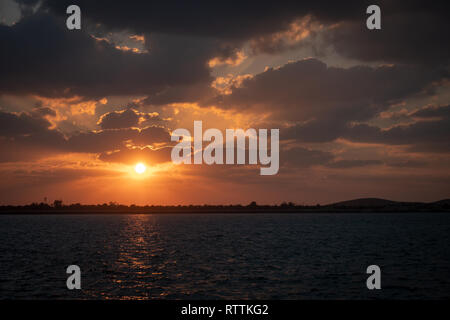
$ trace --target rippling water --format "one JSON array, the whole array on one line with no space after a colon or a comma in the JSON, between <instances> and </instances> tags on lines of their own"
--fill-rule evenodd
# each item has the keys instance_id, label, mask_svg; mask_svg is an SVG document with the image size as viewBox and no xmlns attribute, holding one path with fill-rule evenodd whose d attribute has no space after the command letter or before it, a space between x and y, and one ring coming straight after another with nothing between
<instances>
[{"instance_id":1,"label":"rippling water","mask_svg":"<svg viewBox=\"0 0 450 320\"><path fill-rule=\"evenodd\" d=\"M450 214L411 213L406 214L280 214L116 215L0 215L0 298L56 299L161 299L353 299L381 298L398 299L441 299L450 298ZM82 273L82 290L67 290L65 269L72 264L80 265ZM366 287L366 267L372 264L380 265L382 271L381 290L369 291Z\"/></svg>"}]
</instances>

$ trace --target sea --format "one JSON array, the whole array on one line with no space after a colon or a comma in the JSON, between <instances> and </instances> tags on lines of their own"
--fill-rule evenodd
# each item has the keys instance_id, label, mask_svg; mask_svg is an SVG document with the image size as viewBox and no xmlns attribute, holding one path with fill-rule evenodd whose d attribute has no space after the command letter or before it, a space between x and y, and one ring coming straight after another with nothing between
<instances>
[{"instance_id":1,"label":"sea","mask_svg":"<svg viewBox=\"0 0 450 320\"><path fill-rule=\"evenodd\" d=\"M450 213L392 213L226 214L20 214L0 215L0 299L250 299L322 300L411 299L450 299ZM66 271L69 265L77 265L80 269L81 290L67 288L67 279L72 275ZM367 273L367 267L376 264L380 269L380 289L367 289L367 279L372 275Z\"/></svg>"}]
</instances>

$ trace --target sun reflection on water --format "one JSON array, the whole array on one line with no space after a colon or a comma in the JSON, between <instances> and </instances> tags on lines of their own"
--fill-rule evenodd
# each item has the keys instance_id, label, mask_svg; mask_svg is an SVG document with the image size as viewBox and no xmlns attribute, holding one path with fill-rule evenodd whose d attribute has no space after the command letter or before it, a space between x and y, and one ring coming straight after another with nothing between
<instances>
[{"instance_id":1,"label":"sun reflection on water","mask_svg":"<svg viewBox=\"0 0 450 320\"><path fill-rule=\"evenodd\" d=\"M164 277L164 262L163 255L164 249L160 242L160 234L156 227L155 217L151 215L138 214L134 215L128 215L124 217L124 221L120 237L123 240L119 246L118 258L114 267L118 272L119 276L113 279L114 286L117 287L119 292L123 292L119 298L124 299L149 298L149 293L155 286L155 281L160 280ZM134 292L137 294L132 296L125 294L130 291Z\"/></svg>"}]
</instances>

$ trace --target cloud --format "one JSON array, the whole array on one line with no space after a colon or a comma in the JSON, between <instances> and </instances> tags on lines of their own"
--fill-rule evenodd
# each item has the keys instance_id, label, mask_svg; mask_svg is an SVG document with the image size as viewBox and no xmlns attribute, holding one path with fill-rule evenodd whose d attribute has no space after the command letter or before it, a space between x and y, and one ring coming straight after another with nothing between
<instances>
[{"instance_id":1,"label":"cloud","mask_svg":"<svg viewBox=\"0 0 450 320\"><path fill-rule=\"evenodd\" d=\"M345 9L356 8L355 4L346 5L342 4L338 5L330 1L319 6L313 1L274 3L230 2L225 3L203 2L168 1L153 3L138 0L125 2L95 1L56 1L50 0L44 2L43 6L50 8L61 15L65 15L65 10L69 4L78 4L84 13L85 17L93 22L103 24L112 29L130 29L138 33L145 33L154 32L214 37L227 40L246 39L259 35L270 33L288 28L291 21L297 17L305 15L312 12L324 19L333 20L340 14L347 15Z\"/></svg>"},{"instance_id":2,"label":"cloud","mask_svg":"<svg viewBox=\"0 0 450 320\"><path fill-rule=\"evenodd\" d=\"M253 54L264 52L278 53L290 49L319 29L327 45L333 46L342 55L365 61L380 61L426 65L440 65L448 62L442 40L448 27L444 7L435 3L425 8L414 2L397 2L381 1L380 5L383 9L383 30L370 33L363 25L367 3L355 1L338 4L334 1L324 1L319 5L313 1L258 5L241 3L236 7L229 3L225 5L214 3L187 3L180 1L170 1L166 3L91 1L43 1L36 13L26 12L28 6L38 5L37 1L20 1L24 18L12 26L0 26L0 39L5 45L0 55L0 59L9 63L1 66L0 93L26 94L30 93L50 97L68 97L76 95L96 98L108 95L149 95L147 102L154 104L164 104L176 102L196 102L201 99L209 101L214 92L210 85L213 80L208 62L240 61L239 54L246 45L253 44ZM132 32L138 34L146 49L141 54L120 50L110 41L96 39L91 35L116 32ZM82 8L83 26L82 31L72 32L65 28L66 9L69 4L77 4ZM309 39L305 46L317 47L313 40ZM430 23L415 23L419 19ZM423 44L417 49L417 41Z\"/></svg>"},{"instance_id":3,"label":"cloud","mask_svg":"<svg viewBox=\"0 0 450 320\"><path fill-rule=\"evenodd\" d=\"M109 151L119 150L124 148L128 145L132 147L141 147L150 146L156 144L170 143L170 136L169 132L166 128L153 126L142 129L130 128L104 130L97 132L84 132L72 135L67 141L67 148L75 152L84 152L97 153Z\"/></svg>"},{"instance_id":4,"label":"cloud","mask_svg":"<svg viewBox=\"0 0 450 320\"><path fill-rule=\"evenodd\" d=\"M393 1L389 3L380 4L382 12L382 26L381 30L372 31L365 28L360 20L346 20L324 33L325 42L332 45L337 52L346 57L364 61L382 61L394 63L448 66L450 45L446 38L450 28L447 13L450 7L448 2L436 2L424 4L417 1L406 3L399 1Z\"/></svg>"},{"instance_id":5,"label":"cloud","mask_svg":"<svg viewBox=\"0 0 450 320\"><path fill-rule=\"evenodd\" d=\"M38 109L39 111L16 113L0 112L0 149L3 151L0 156L0 162L20 161L25 159L33 160L55 154L75 152L99 154L132 148L144 148L149 146L170 144L170 134L167 128L156 126L150 126L142 129L134 128L108 129L107 130L79 132L67 137L62 134L58 129L52 127L51 123L45 117L50 110L46 110L42 115L42 109Z\"/></svg>"},{"instance_id":6,"label":"cloud","mask_svg":"<svg viewBox=\"0 0 450 320\"><path fill-rule=\"evenodd\" d=\"M296 120L307 120L320 114L324 117L334 117L339 114L346 115L354 120L367 119L386 107L387 103L393 102L419 92L434 81L441 79L442 75L438 71L416 67L385 65L377 67L359 66L348 68L331 67L316 59L306 59L289 63L279 68L271 68L251 78L246 79L241 83L240 87L234 88L232 94L222 97L221 105L225 107L234 107L243 110L255 108L271 111L275 110L274 115L279 117L288 115Z\"/></svg>"},{"instance_id":7,"label":"cloud","mask_svg":"<svg viewBox=\"0 0 450 320\"><path fill-rule=\"evenodd\" d=\"M23 112L18 114L13 113L9 113L0 111L0 136L9 137L14 137L22 135L36 134L40 134L49 131L51 124L48 120L43 117L44 114L40 112L32 113Z\"/></svg>"},{"instance_id":8,"label":"cloud","mask_svg":"<svg viewBox=\"0 0 450 320\"><path fill-rule=\"evenodd\" d=\"M280 131L282 139L295 139L306 142L323 142L332 141L343 135L347 130L348 125L352 123L369 121L383 111L387 110L391 105L418 94L425 90L432 91L433 83L442 79L442 74L435 69L407 66L385 65L376 67L360 66L347 68L331 67L316 59L305 59L290 63L278 68L269 68L264 72L243 80L239 85L232 88L232 93L218 97L213 102L222 108L251 113L268 113L272 121L282 122L288 120L292 124Z\"/></svg>"},{"instance_id":9,"label":"cloud","mask_svg":"<svg viewBox=\"0 0 450 320\"><path fill-rule=\"evenodd\" d=\"M397 1L381 0L377 2L382 11L382 29L374 32L365 28L366 8L372 3L368 1L352 1L338 2L329 0L318 3L312 0L304 1L253 3L232 2L222 3L210 2L188 3L181 1L167 1L155 3L136 0L110 2L106 0L95 1L79 0L48 0L43 2L43 6L62 16L66 16L65 10L69 4L77 4L82 8L83 16L92 23L99 23L111 30L132 30L138 34L159 33L215 38L228 43L242 44L246 41L251 41L258 51L273 53L287 50L293 47L285 40L304 41L303 31L310 30L310 24L319 25L326 44L333 46L336 51L342 55L364 61L380 61L402 63L439 64L448 64L449 44L445 41L450 27L447 17L449 6L447 1L435 1L424 4L421 0L405 1ZM301 24L296 28L296 22L308 20L307 24Z\"/></svg>"},{"instance_id":10,"label":"cloud","mask_svg":"<svg viewBox=\"0 0 450 320\"><path fill-rule=\"evenodd\" d=\"M26 112L16 114L14 113L0 112L0 150L3 150L0 154L0 162L19 161L25 159L32 160L43 156L47 156L56 153L56 150L64 145L65 140L63 135L58 131L50 129L51 124L44 116L51 112L50 109L37 109L30 113Z\"/></svg>"},{"instance_id":11,"label":"cloud","mask_svg":"<svg viewBox=\"0 0 450 320\"><path fill-rule=\"evenodd\" d=\"M171 162L171 147L165 147L153 149L148 147L143 148L125 149L117 151L108 153L104 153L100 154L99 159L106 162L114 162L128 164L135 164L139 162L143 162L149 165L153 165L161 163Z\"/></svg>"},{"instance_id":12,"label":"cloud","mask_svg":"<svg viewBox=\"0 0 450 320\"><path fill-rule=\"evenodd\" d=\"M348 127L343 137L349 140L359 142L377 143L395 145L404 145L409 146L409 151L436 152L450 152L450 106L443 106L441 107L427 107L413 113L412 116L427 118L424 120L419 120L410 124L405 124L397 125L387 129L381 129L381 128L365 124L360 124Z\"/></svg>"},{"instance_id":13,"label":"cloud","mask_svg":"<svg viewBox=\"0 0 450 320\"><path fill-rule=\"evenodd\" d=\"M153 94L170 87L212 81L206 63L220 51L213 40L188 37L151 34L151 50L147 53L138 54L128 51L117 50L113 44L100 40L96 40L83 30L74 32L67 30L64 19L39 11L38 13L26 17L12 27L0 25L0 40L3 45L0 54L0 60L9 62L0 66L0 93L21 94L34 94L50 97L68 97L76 95L87 97L103 97L109 95L144 95ZM183 59L179 58L183 51Z\"/></svg>"},{"instance_id":14,"label":"cloud","mask_svg":"<svg viewBox=\"0 0 450 320\"><path fill-rule=\"evenodd\" d=\"M152 122L160 121L158 113L142 113L132 108L128 108L128 109L106 113L101 116L98 122L102 129L118 129L135 127L139 127L141 123L148 125Z\"/></svg>"}]
</instances>

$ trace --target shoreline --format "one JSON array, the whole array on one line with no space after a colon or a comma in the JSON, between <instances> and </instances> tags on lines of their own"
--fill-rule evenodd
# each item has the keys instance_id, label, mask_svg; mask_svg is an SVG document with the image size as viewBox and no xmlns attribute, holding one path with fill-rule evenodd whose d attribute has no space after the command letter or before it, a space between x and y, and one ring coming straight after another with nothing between
<instances>
[{"instance_id":1,"label":"shoreline","mask_svg":"<svg viewBox=\"0 0 450 320\"><path fill-rule=\"evenodd\" d=\"M248 211L244 210L240 211L229 211L225 210L217 211L200 210L182 211L177 210L157 211L104 211L92 210L88 211L72 210L31 210L9 211L0 211L0 215L82 215L102 214L107 215L131 215L135 214L148 215L156 214L157 215L174 214L178 215L189 214L208 214L212 215L217 214L252 214L256 215L267 214L281 214L285 215L294 214L369 214L377 213L383 214L397 214L420 213L450 213L450 209L434 210L412 210L366 209L361 210L357 209L329 209L327 210L300 210L286 211L282 210L264 211L260 210L252 211Z\"/></svg>"}]
</instances>

